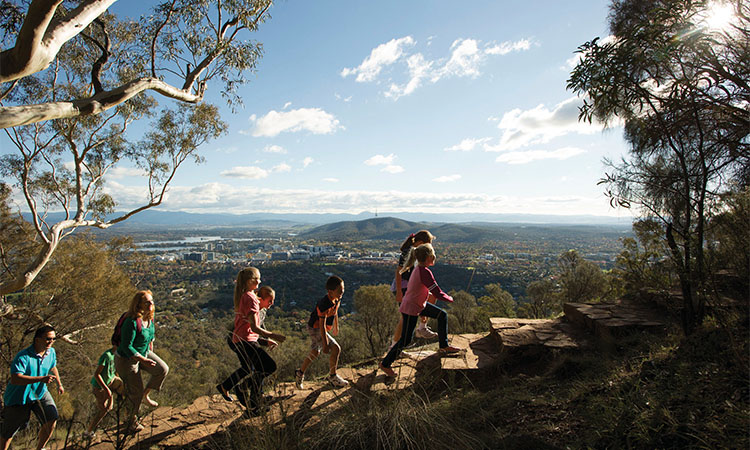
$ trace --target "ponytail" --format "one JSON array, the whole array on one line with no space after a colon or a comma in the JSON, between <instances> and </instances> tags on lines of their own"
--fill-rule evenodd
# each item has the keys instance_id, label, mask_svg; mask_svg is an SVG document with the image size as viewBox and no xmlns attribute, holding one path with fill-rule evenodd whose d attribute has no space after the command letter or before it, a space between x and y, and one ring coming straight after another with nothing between
<instances>
[{"instance_id":1,"label":"ponytail","mask_svg":"<svg viewBox=\"0 0 750 450\"><path fill-rule=\"evenodd\" d=\"M402 244L400 248L401 252L404 252L413 247L415 242L419 241L424 244L427 243L431 243L434 237L428 230L420 230L419 232L410 234Z\"/></svg>"},{"instance_id":2,"label":"ponytail","mask_svg":"<svg viewBox=\"0 0 750 450\"><path fill-rule=\"evenodd\" d=\"M409 254L405 263L403 267L400 271L401 274L411 269L414 265L416 261L423 263L430 255L434 256L435 254L434 249L431 244L427 243L419 246L410 250Z\"/></svg>"}]
</instances>

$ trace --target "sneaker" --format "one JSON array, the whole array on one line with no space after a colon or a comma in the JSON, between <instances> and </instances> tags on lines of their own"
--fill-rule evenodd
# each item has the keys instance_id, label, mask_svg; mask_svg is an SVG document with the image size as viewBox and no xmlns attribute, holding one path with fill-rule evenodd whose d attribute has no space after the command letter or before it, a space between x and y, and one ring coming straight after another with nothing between
<instances>
[{"instance_id":1,"label":"sneaker","mask_svg":"<svg viewBox=\"0 0 750 450\"><path fill-rule=\"evenodd\" d=\"M439 354L444 355L454 354L458 353L462 351L461 349L456 347L448 346L449 347L440 348L438 351Z\"/></svg>"},{"instance_id":2,"label":"sneaker","mask_svg":"<svg viewBox=\"0 0 750 450\"><path fill-rule=\"evenodd\" d=\"M297 389L304 389L303 385L304 379L304 372L296 368L295 373L295 385Z\"/></svg>"},{"instance_id":3,"label":"sneaker","mask_svg":"<svg viewBox=\"0 0 750 450\"><path fill-rule=\"evenodd\" d=\"M392 368L383 366L382 364L383 363L379 364L379 369L383 371L389 379L390 378L394 378L396 377L396 373L395 372Z\"/></svg>"},{"instance_id":4,"label":"sneaker","mask_svg":"<svg viewBox=\"0 0 750 450\"><path fill-rule=\"evenodd\" d=\"M144 430L144 426L138 422L134 422L130 424L130 425L127 429L127 433L130 434L136 434L143 430Z\"/></svg>"},{"instance_id":5,"label":"sneaker","mask_svg":"<svg viewBox=\"0 0 750 450\"><path fill-rule=\"evenodd\" d=\"M334 375L329 375L327 379L334 387L345 387L349 385L349 382L341 377L337 374L332 374Z\"/></svg>"},{"instance_id":6,"label":"sneaker","mask_svg":"<svg viewBox=\"0 0 750 450\"><path fill-rule=\"evenodd\" d=\"M415 333L418 338L426 339L430 339L434 338L438 336L438 334L430 329L430 328L426 326L423 328L418 328Z\"/></svg>"},{"instance_id":7,"label":"sneaker","mask_svg":"<svg viewBox=\"0 0 750 450\"><path fill-rule=\"evenodd\" d=\"M225 400L229 402L233 402L233 399L229 394L222 384L220 384L216 386L216 388L223 398Z\"/></svg>"}]
</instances>

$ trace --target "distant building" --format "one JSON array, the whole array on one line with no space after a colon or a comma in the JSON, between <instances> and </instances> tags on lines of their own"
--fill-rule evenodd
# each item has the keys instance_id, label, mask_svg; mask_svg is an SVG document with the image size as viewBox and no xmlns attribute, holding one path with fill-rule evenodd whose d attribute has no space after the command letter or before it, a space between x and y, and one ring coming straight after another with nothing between
<instances>
[{"instance_id":1,"label":"distant building","mask_svg":"<svg viewBox=\"0 0 750 450\"><path fill-rule=\"evenodd\" d=\"M215 256L214 252L209 252L205 253L205 260L208 261L214 261L215 257Z\"/></svg>"},{"instance_id":2,"label":"distant building","mask_svg":"<svg viewBox=\"0 0 750 450\"><path fill-rule=\"evenodd\" d=\"M204 254L199 252L194 252L190 253L186 253L184 256L184 260L189 261L195 261L200 262L204 261Z\"/></svg>"},{"instance_id":3,"label":"distant building","mask_svg":"<svg viewBox=\"0 0 750 450\"><path fill-rule=\"evenodd\" d=\"M290 255L288 251L276 251L278 252L273 252L271 255L271 259L275 261L283 261L288 260L290 259Z\"/></svg>"},{"instance_id":4,"label":"distant building","mask_svg":"<svg viewBox=\"0 0 750 450\"><path fill-rule=\"evenodd\" d=\"M174 297L178 297L186 294L186 289L184 288L176 288L178 289L174 289L170 292L170 296Z\"/></svg>"}]
</instances>

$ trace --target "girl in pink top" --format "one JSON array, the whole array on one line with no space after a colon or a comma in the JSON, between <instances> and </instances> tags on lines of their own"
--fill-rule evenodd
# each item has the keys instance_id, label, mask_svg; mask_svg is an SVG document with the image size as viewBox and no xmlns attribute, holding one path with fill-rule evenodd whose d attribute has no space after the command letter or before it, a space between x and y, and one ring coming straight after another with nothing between
<instances>
[{"instance_id":1,"label":"girl in pink top","mask_svg":"<svg viewBox=\"0 0 750 450\"><path fill-rule=\"evenodd\" d=\"M262 305L254 292L260 283L260 273L257 268L251 267L239 272L235 286L234 299L235 318L233 331L230 347L237 355L242 366L216 387L224 399L232 401L229 391L239 384L244 378L252 373L250 388L250 397L246 405L249 415L256 415L264 411L260 402L263 381L265 377L273 373L276 369L276 364L272 357L262 347L258 341L261 336L278 344L285 340L285 336L271 332L263 328L260 323L260 311L262 307L269 307L269 304Z\"/></svg>"},{"instance_id":2,"label":"girl in pink top","mask_svg":"<svg viewBox=\"0 0 750 450\"><path fill-rule=\"evenodd\" d=\"M409 344L420 316L436 318L438 323L439 354L450 354L460 352L458 348L449 346L447 338L447 315L444 310L427 301L431 293L436 299L448 302L453 302L453 298L441 290L428 267L434 265L436 257L432 244L425 244L413 249L402 271L409 270L417 260L418 264L410 276L406 293L403 297L400 308L403 320L401 339L393 346L380 364L380 368L390 377L395 377L395 373L390 367L403 348Z\"/></svg>"}]
</instances>

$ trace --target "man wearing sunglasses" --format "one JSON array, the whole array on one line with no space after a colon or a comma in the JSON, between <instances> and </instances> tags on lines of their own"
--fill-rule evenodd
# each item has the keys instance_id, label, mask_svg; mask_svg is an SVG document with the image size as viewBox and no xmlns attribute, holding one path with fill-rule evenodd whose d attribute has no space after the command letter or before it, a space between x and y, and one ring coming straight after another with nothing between
<instances>
[{"instance_id":1,"label":"man wearing sunglasses","mask_svg":"<svg viewBox=\"0 0 750 450\"><path fill-rule=\"evenodd\" d=\"M0 429L0 450L7 450L14 435L20 430L28 426L31 412L35 414L42 425L39 434L37 450L43 449L50 437L55 427L58 416L57 408L53 399L47 388L48 383L57 382L59 394L64 394L64 389L56 365L56 354L53 346L56 336L54 328L48 324L36 329L33 344L16 354L10 367L11 376L3 397L4 403L2 414L2 425Z\"/></svg>"}]
</instances>

